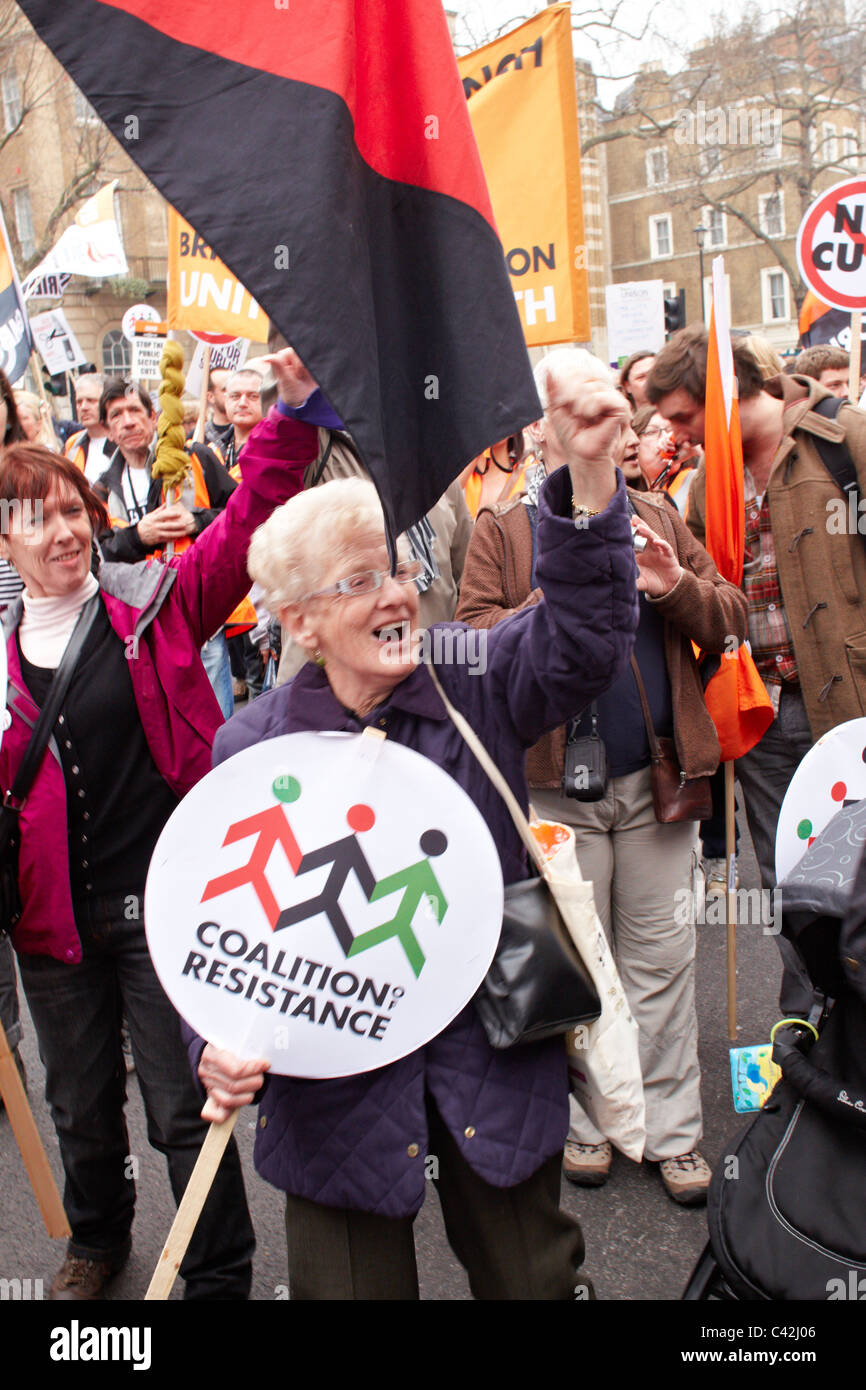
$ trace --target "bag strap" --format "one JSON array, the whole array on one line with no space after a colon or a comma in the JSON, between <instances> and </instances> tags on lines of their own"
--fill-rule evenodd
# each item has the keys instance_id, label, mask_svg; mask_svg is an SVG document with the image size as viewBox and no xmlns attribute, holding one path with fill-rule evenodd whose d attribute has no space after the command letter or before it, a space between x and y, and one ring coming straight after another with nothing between
<instances>
[{"instance_id":1,"label":"bag strap","mask_svg":"<svg viewBox=\"0 0 866 1390\"><path fill-rule=\"evenodd\" d=\"M458 712L448 699L432 664L428 663L427 668L436 689L451 719L507 806L519 835L542 877L549 878L549 866L539 845L533 834L528 820L507 782L471 726L462 714Z\"/></svg>"},{"instance_id":2,"label":"bag strap","mask_svg":"<svg viewBox=\"0 0 866 1390\"><path fill-rule=\"evenodd\" d=\"M652 721L647 696L637 661L632 652L631 659L631 666L634 676L645 722L652 760L656 760L661 756L657 737Z\"/></svg>"},{"instance_id":3,"label":"bag strap","mask_svg":"<svg viewBox=\"0 0 866 1390\"><path fill-rule=\"evenodd\" d=\"M853 494L859 516L860 489L854 461L845 441L830 441L814 433L811 437L824 466L842 492L846 494ZM846 398L831 397L824 398L812 407L815 412L825 418L835 420L842 405L848 403ZM862 539L866 546L866 534Z\"/></svg>"},{"instance_id":4,"label":"bag strap","mask_svg":"<svg viewBox=\"0 0 866 1390\"><path fill-rule=\"evenodd\" d=\"M4 795L3 804L6 809L16 812L21 810L34 780L53 729L66 697L80 652L92 625L100 600L98 591L85 604L81 610L55 673L46 698L10 791ZM19 803L13 807L12 801Z\"/></svg>"}]
</instances>

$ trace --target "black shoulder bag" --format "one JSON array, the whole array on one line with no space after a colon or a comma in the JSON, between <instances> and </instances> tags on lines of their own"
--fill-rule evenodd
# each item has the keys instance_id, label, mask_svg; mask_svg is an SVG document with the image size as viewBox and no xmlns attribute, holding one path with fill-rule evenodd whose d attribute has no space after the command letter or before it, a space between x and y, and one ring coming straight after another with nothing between
<instances>
[{"instance_id":1,"label":"black shoulder bag","mask_svg":"<svg viewBox=\"0 0 866 1390\"><path fill-rule=\"evenodd\" d=\"M76 663L95 616L100 597L98 592L82 608L53 679L45 702L11 788L5 792L0 810L0 936L7 935L19 921L23 911L18 882L18 859L20 842L19 815L26 801L67 694Z\"/></svg>"},{"instance_id":2,"label":"black shoulder bag","mask_svg":"<svg viewBox=\"0 0 866 1390\"><path fill-rule=\"evenodd\" d=\"M855 464L845 441L830 441L819 435L812 435L811 439L817 450L824 466L840 490L847 495L853 495L856 515L860 517L860 489ZM829 396L816 403L813 410L825 418L836 419L839 411L844 404L851 404L847 399ZM866 546L866 535L862 538Z\"/></svg>"}]
</instances>

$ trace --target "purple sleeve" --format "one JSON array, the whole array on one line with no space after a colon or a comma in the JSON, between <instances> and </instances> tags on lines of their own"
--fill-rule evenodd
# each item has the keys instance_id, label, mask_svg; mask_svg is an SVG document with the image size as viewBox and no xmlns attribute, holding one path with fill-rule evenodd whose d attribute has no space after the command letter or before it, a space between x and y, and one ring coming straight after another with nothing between
<instances>
[{"instance_id":1,"label":"purple sleeve","mask_svg":"<svg viewBox=\"0 0 866 1390\"><path fill-rule=\"evenodd\" d=\"M316 388L309 398L299 407L290 407L281 400L277 401L276 408L284 418L330 429L345 429L342 420L324 396L319 388Z\"/></svg>"}]
</instances>

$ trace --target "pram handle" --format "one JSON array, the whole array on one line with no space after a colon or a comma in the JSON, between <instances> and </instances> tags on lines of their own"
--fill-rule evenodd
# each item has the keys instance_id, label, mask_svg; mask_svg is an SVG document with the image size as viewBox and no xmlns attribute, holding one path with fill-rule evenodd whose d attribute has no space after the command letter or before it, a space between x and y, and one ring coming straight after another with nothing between
<instances>
[{"instance_id":1,"label":"pram handle","mask_svg":"<svg viewBox=\"0 0 866 1390\"><path fill-rule=\"evenodd\" d=\"M789 1025L779 1029L775 1036L772 1057L781 1070L783 1077L803 1099L813 1104L834 1119L866 1131L866 1096L853 1092L850 1084L816 1067L802 1050L805 1045L811 1045L813 1040L807 1029L794 1025Z\"/></svg>"}]
</instances>

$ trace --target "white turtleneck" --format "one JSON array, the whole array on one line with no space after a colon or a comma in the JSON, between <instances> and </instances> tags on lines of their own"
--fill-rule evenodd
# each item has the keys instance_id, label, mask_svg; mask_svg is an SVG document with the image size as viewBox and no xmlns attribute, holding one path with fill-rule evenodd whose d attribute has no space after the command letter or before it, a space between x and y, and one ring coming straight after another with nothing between
<instances>
[{"instance_id":1,"label":"white turtleneck","mask_svg":"<svg viewBox=\"0 0 866 1390\"><path fill-rule=\"evenodd\" d=\"M81 586L63 596L33 597L25 587L22 596L24 609L18 630L22 654L33 665L49 669L57 669L80 611L89 598L98 591L98 583L94 574L89 574Z\"/></svg>"}]
</instances>

